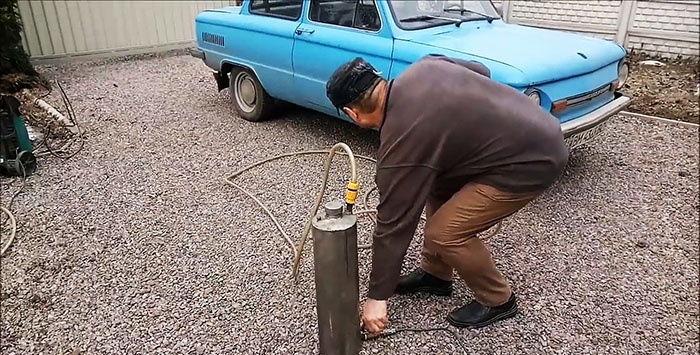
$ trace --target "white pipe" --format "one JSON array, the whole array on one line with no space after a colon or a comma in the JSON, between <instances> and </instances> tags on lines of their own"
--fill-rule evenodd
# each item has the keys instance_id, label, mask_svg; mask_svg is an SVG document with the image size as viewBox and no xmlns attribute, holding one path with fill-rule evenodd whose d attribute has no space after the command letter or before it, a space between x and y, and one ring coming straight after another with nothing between
<instances>
[{"instance_id":1,"label":"white pipe","mask_svg":"<svg viewBox=\"0 0 700 355\"><path fill-rule=\"evenodd\" d=\"M63 115L42 99L38 99L34 101L37 105L44 109L52 116L56 118L66 126L72 133L77 134L79 133L78 128Z\"/></svg>"},{"instance_id":2,"label":"white pipe","mask_svg":"<svg viewBox=\"0 0 700 355\"><path fill-rule=\"evenodd\" d=\"M77 126L76 126L67 118L62 114L45 101L42 99L38 99L25 89L24 93L32 98L34 103L49 113L52 117L56 118L59 122L63 123L65 127L75 134L79 134L80 132Z\"/></svg>"}]
</instances>

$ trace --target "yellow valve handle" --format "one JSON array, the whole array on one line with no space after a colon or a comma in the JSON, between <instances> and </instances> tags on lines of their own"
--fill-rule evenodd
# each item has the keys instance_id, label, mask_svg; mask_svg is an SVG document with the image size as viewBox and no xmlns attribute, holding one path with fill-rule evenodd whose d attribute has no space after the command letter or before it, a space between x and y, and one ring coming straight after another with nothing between
<instances>
[{"instance_id":1,"label":"yellow valve handle","mask_svg":"<svg viewBox=\"0 0 700 355\"><path fill-rule=\"evenodd\" d=\"M350 181L352 182L349 182L346 188L346 192L345 197L346 203L350 205L354 205L358 194L359 187L359 183Z\"/></svg>"}]
</instances>

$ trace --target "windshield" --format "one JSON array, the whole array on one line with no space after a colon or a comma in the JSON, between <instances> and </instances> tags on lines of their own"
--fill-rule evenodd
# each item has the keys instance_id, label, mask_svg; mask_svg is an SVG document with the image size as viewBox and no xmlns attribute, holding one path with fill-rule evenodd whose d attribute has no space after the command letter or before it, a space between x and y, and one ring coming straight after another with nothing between
<instances>
[{"instance_id":1,"label":"windshield","mask_svg":"<svg viewBox=\"0 0 700 355\"><path fill-rule=\"evenodd\" d=\"M389 0L390 6L398 26L403 29L408 30L417 29L448 24L459 21L476 21L485 20L489 17L494 18L501 18L490 0L416 0L412 1L400 0Z\"/></svg>"}]
</instances>

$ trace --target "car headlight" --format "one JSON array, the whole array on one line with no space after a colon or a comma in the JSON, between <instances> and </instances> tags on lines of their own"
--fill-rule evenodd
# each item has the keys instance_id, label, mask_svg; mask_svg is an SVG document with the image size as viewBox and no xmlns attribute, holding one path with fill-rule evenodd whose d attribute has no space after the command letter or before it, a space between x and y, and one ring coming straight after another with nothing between
<instances>
[{"instance_id":1,"label":"car headlight","mask_svg":"<svg viewBox=\"0 0 700 355\"><path fill-rule=\"evenodd\" d=\"M534 89L528 89L525 93L530 99L534 103L539 106L541 105L541 97L538 91Z\"/></svg>"},{"instance_id":2,"label":"car headlight","mask_svg":"<svg viewBox=\"0 0 700 355\"><path fill-rule=\"evenodd\" d=\"M617 89L621 89L624 85L628 79L629 75L629 66L627 62L622 60L618 67L618 72Z\"/></svg>"}]
</instances>

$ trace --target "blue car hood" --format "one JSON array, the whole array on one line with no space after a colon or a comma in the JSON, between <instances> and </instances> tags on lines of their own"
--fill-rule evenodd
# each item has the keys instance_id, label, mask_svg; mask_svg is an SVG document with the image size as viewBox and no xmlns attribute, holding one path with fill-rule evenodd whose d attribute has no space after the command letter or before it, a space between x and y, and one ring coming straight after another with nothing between
<instances>
[{"instance_id":1,"label":"blue car hood","mask_svg":"<svg viewBox=\"0 0 700 355\"><path fill-rule=\"evenodd\" d=\"M591 72L617 61L625 56L625 51L614 42L587 36L558 31L523 26L494 21L491 25L484 21L461 23L459 28L453 25L438 27L432 33L409 38L407 40L438 48L462 53L475 59L484 58L513 67L521 71L531 86L532 85L558 80Z\"/></svg>"}]
</instances>

